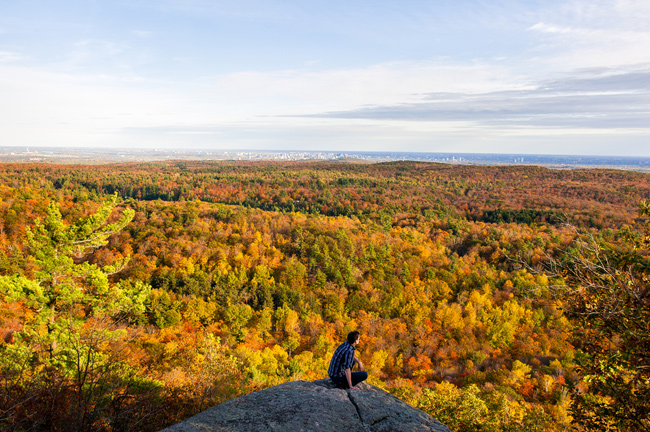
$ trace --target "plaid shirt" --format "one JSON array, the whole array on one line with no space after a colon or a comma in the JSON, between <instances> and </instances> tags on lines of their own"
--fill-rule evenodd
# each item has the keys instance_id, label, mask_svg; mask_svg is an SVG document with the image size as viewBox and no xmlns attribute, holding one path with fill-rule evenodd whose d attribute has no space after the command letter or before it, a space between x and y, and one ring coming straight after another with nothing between
<instances>
[{"instance_id":1,"label":"plaid shirt","mask_svg":"<svg viewBox=\"0 0 650 432\"><path fill-rule=\"evenodd\" d=\"M339 346L334 353L328 369L328 375L332 378L344 376L344 370L349 368L351 369L354 363L354 353L356 348L351 344L346 341Z\"/></svg>"}]
</instances>

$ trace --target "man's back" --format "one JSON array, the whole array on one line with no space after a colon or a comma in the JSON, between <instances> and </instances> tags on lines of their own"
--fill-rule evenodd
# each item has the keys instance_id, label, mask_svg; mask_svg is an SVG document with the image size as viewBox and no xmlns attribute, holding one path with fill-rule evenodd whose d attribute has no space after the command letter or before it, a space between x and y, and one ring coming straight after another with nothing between
<instances>
[{"instance_id":1,"label":"man's back","mask_svg":"<svg viewBox=\"0 0 650 432\"><path fill-rule=\"evenodd\" d=\"M328 375L332 378L344 376L344 370L353 367L355 347L346 341L341 344L336 350L333 355L328 370Z\"/></svg>"},{"instance_id":2,"label":"man's back","mask_svg":"<svg viewBox=\"0 0 650 432\"><path fill-rule=\"evenodd\" d=\"M363 369L363 363L355 357L355 351L360 339L358 331L351 331L347 337L347 341L343 342L335 351L330 362L328 370L328 374L333 382L340 388L351 388L358 383L367 379L368 375ZM355 363L359 364L359 372L350 372Z\"/></svg>"}]
</instances>

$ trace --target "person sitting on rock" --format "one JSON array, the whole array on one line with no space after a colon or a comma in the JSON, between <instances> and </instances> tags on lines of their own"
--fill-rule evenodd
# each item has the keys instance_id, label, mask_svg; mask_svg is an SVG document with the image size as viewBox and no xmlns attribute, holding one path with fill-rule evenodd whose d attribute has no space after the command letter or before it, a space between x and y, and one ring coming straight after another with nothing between
<instances>
[{"instance_id":1,"label":"person sitting on rock","mask_svg":"<svg viewBox=\"0 0 650 432\"><path fill-rule=\"evenodd\" d=\"M328 370L328 375L337 387L345 389L352 388L357 384L367 379L368 375L363 369L363 363L356 358L355 353L356 347L359 343L360 335L359 331L352 331L347 336L347 340L340 345L334 353L330 362ZM355 363L358 363L359 368L359 372L350 372Z\"/></svg>"}]
</instances>

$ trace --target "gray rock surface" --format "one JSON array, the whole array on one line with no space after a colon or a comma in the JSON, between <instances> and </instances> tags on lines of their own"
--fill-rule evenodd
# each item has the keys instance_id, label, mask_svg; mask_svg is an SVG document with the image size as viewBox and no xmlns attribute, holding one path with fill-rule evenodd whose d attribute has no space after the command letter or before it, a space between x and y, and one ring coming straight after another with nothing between
<instances>
[{"instance_id":1,"label":"gray rock surface","mask_svg":"<svg viewBox=\"0 0 650 432\"><path fill-rule=\"evenodd\" d=\"M422 431L451 432L448 428L427 414L412 407L388 393L366 383L361 383L351 390L335 389L329 379L312 382L304 381L289 382L236 398L207 410L189 419L165 429L164 432L267 432L286 431L305 432L309 431L334 432L381 432Z\"/></svg>"}]
</instances>

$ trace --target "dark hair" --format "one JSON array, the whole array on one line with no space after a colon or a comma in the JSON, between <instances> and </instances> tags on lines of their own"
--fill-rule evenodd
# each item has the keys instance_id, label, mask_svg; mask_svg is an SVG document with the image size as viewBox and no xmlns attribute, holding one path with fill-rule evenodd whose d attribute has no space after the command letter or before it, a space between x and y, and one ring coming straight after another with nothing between
<instances>
[{"instance_id":1,"label":"dark hair","mask_svg":"<svg viewBox=\"0 0 650 432\"><path fill-rule=\"evenodd\" d=\"M352 344L357 341L358 337L359 339L360 332L355 330L355 331L350 332L347 336L347 342L350 344Z\"/></svg>"}]
</instances>

